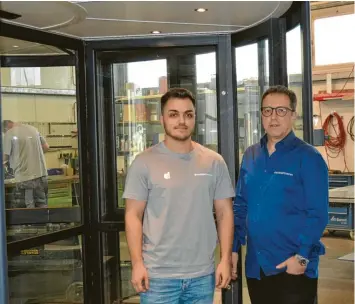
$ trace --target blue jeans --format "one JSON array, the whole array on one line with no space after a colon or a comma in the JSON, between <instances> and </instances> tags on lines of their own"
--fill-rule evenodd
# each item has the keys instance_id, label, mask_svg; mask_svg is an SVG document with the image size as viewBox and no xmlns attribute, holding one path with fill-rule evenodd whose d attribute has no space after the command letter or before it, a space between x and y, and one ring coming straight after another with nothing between
<instances>
[{"instance_id":1,"label":"blue jeans","mask_svg":"<svg viewBox=\"0 0 355 304\"><path fill-rule=\"evenodd\" d=\"M149 291L140 294L140 303L143 304L213 304L215 285L215 275L213 274L201 277L190 279L160 279L150 278L149 283Z\"/></svg>"}]
</instances>

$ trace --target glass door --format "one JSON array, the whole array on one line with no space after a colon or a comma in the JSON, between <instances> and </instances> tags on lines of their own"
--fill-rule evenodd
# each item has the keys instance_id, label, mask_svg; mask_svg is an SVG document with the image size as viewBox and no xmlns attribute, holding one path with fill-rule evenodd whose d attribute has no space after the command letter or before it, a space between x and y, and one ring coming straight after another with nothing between
<instances>
[{"instance_id":1,"label":"glass door","mask_svg":"<svg viewBox=\"0 0 355 304\"><path fill-rule=\"evenodd\" d=\"M82 100L78 93L81 86L78 76L79 57L83 54L77 50L61 49L52 45L36 43L30 41L0 36L1 78L0 108L2 141L0 145L3 161L0 174L1 212L1 256L6 259L5 249L7 252L7 260L1 261L8 283L1 286L1 303L84 303L86 289L85 266L85 222L84 215L89 209L85 203L87 194L81 191L86 182L83 173L85 169L85 157L81 154L79 138L83 129L79 122L85 120L81 113L79 105Z\"/></svg>"},{"instance_id":2,"label":"glass door","mask_svg":"<svg viewBox=\"0 0 355 304\"><path fill-rule=\"evenodd\" d=\"M235 55L237 90L237 102L238 148L237 153L239 161L238 166L241 164L242 158L245 151L248 147L258 142L264 133L261 122L260 110L261 104L261 97L263 93L269 86L268 43L268 39L263 39L247 45L234 47ZM242 266L239 272L239 276L240 288L242 292L243 304L250 304L245 275L245 266L246 246L242 246L240 250L239 256Z\"/></svg>"},{"instance_id":3,"label":"glass door","mask_svg":"<svg viewBox=\"0 0 355 304\"><path fill-rule=\"evenodd\" d=\"M110 52L104 52L98 55L100 62L98 69L99 97L101 97L102 117L105 122L101 131L103 135L107 158L105 164L107 173L105 177L107 181L106 199L102 201L100 219L103 227L112 227L110 231L104 228L101 236L102 261L105 295L104 303L139 303L139 299L130 282L131 276L131 263L124 228L124 216L125 200L122 198L127 172L134 158L146 149L158 143L164 139L164 130L160 122L160 97L171 87L182 87L188 89L195 95L197 112L196 124L193 140L209 148L218 152L218 134L216 74L216 53L214 47L190 48L181 48L138 50ZM216 292L216 301L221 301L221 293ZM216 254L216 263L219 258L219 251L217 247Z\"/></svg>"}]
</instances>

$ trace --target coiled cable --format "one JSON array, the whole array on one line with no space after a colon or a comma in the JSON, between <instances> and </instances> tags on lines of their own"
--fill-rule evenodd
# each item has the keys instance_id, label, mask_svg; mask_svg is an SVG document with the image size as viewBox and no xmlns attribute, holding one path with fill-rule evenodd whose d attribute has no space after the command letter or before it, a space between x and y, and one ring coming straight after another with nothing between
<instances>
[{"instance_id":1,"label":"coiled cable","mask_svg":"<svg viewBox=\"0 0 355 304\"><path fill-rule=\"evenodd\" d=\"M326 139L325 144L329 151L333 153L334 154L338 154L334 157L337 157L343 149L345 145L346 139L346 134L344 126L342 119L339 115L338 113L334 112L327 117L323 124L323 128ZM331 136L330 133L330 126L334 130L335 136ZM338 128L338 132L337 133L336 127ZM334 120L336 120L336 124L335 125Z\"/></svg>"},{"instance_id":2,"label":"coiled cable","mask_svg":"<svg viewBox=\"0 0 355 304\"><path fill-rule=\"evenodd\" d=\"M354 140L354 115L350 120L347 126L347 131L349 135L353 142Z\"/></svg>"}]
</instances>

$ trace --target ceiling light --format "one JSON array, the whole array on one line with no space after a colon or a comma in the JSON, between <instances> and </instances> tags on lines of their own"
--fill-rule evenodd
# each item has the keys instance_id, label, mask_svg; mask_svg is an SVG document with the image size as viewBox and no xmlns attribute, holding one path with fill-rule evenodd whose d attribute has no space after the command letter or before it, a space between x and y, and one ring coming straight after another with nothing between
<instances>
[{"instance_id":1,"label":"ceiling light","mask_svg":"<svg viewBox=\"0 0 355 304\"><path fill-rule=\"evenodd\" d=\"M199 13L205 12L208 10L204 8L198 8L194 10L197 12L201 12Z\"/></svg>"},{"instance_id":2,"label":"ceiling light","mask_svg":"<svg viewBox=\"0 0 355 304\"><path fill-rule=\"evenodd\" d=\"M152 34L160 34L161 32L162 31L158 31L154 30L156 31L151 31Z\"/></svg>"},{"instance_id":3,"label":"ceiling light","mask_svg":"<svg viewBox=\"0 0 355 304\"><path fill-rule=\"evenodd\" d=\"M18 48L20 46L14 45L13 46L14 48Z\"/></svg>"}]
</instances>

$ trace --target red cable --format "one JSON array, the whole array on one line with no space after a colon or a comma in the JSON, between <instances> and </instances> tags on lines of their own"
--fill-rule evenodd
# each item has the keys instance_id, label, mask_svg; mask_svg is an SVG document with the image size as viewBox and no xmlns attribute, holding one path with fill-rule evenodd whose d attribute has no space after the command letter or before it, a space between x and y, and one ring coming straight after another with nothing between
<instances>
[{"instance_id":1,"label":"red cable","mask_svg":"<svg viewBox=\"0 0 355 304\"><path fill-rule=\"evenodd\" d=\"M338 157L341 152L343 152L344 157L345 169L349 170L346 163L345 158L345 153L344 149L346 141L346 133L344 125L341 117L335 112L327 117L323 124L323 128L326 139L325 140L325 146L328 157L334 158ZM335 133L335 136L331 136L329 128L331 126ZM335 127L338 126L339 135ZM329 155L328 150L333 154L334 155ZM333 123L336 118L337 124Z\"/></svg>"},{"instance_id":2,"label":"red cable","mask_svg":"<svg viewBox=\"0 0 355 304\"><path fill-rule=\"evenodd\" d=\"M346 139L346 133L344 125L341 117L335 112L334 112L327 117L323 124L323 127L324 133L326 137L325 144L328 149L333 153L339 155L339 154L343 149L345 145ZM332 127L335 132L335 136L331 136L329 128L331 125ZM339 130L339 134L338 135L335 127L334 120L335 118L337 121L337 125Z\"/></svg>"}]
</instances>

